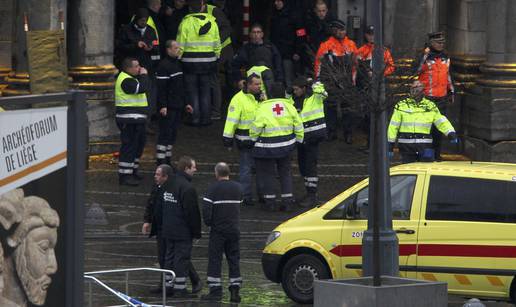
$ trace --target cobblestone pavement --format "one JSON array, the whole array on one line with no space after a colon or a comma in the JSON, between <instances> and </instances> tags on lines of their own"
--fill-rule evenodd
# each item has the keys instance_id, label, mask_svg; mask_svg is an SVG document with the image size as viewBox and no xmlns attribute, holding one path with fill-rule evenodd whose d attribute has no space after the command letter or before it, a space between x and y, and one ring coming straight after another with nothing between
<instances>
[{"instance_id":1,"label":"cobblestone pavement","mask_svg":"<svg viewBox=\"0 0 516 307\"><path fill-rule=\"evenodd\" d=\"M118 185L117 164L109 159L91 159L87 172L86 199L87 206L97 203L107 216L107 225L95 225L87 224L85 230L85 271L141 267L157 267L155 240L140 234L145 204L152 185L152 176L155 167L153 146L155 137L149 137L148 144L143 159L142 168L145 178L139 187L122 187ZM278 212L270 213L261 211L256 206L242 208L241 266L244 283L241 293L243 306L298 306L285 296L280 285L267 281L262 272L260 259L265 240L270 231L283 221L302 212L302 208L290 213ZM355 138L353 145L347 145L341 140L322 144L320 156L320 200L327 200L364 178L367 173L367 154L359 148L366 144L363 135ZM214 181L213 168L216 162L221 161L229 162L233 173L238 173L238 152L226 150L221 144L222 122L215 122L213 126L201 128L182 127L173 154L173 160L186 153L197 160L199 172L194 176L194 183L201 196L209 184ZM159 273L130 273L129 278L129 294L146 303L161 304L161 296L148 293L151 289L156 287L160 279ZM203 228L203 238L194 243L193 262L204 281L206 275L208 234ZM92 306L106 306L123 304L100 287L93 285L91 289ZM201 303L197 299L179 300L167 300L167 306L223 306L230 305L227 290L223 302L215 304ZM115 289L125 292L125 274L103 276L102 280ZM303 182L295 165L293 169L296 196L303 196ZM450 306L462 306L463 298L450 297ZM85 288L86 307L90 296L90 288L87 282ZM489 303L489 306L509 306L501 303ZM227 268L224 264L223 272L227 273ZM201 292L207 293L207 287ZM293 165L297 164L294 157Z\"/></svg>"}]
</instances>

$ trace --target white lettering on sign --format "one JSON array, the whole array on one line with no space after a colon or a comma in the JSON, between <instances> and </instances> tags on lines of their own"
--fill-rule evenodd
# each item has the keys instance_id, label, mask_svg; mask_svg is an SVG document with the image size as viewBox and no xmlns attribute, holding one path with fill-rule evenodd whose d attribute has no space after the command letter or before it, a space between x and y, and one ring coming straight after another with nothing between
<instances>
[{"instance_id":1,"label":"white lettering on sign","mask_svg":"<svg viewBox=\"0 0 516 307\"><path fill-rule=\"evenodd\" d=\"M0 113L0 195L46 175L58 169L66 166L67 154L67 107L31 109L1 112Z\"/></svg>"}]
</instances>

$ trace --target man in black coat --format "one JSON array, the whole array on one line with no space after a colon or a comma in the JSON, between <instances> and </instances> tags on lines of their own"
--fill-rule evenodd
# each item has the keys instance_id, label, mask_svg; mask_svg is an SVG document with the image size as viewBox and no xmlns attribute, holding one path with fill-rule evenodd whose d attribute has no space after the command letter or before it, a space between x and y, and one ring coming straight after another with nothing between
<instances>
[{"instance_id":1,"label":"man in black coat","mask_svg":"<svg viewBox=\"0 0 516 307\"><path fill-rule=\"evenodd\" d=\"M297 17L294 13L294 10L287 4L286 0L274 0L274 10L271 19L270 40L278 49L281 55L286 86L291 87L294 76L294 65L293 61L299 61L299 56L295 51L296 43L296 27Z\"/></svg>"},{"instance_id":2,"label":"man in black coat","mask_svg":"<svg viewBox=\"0 0 516 307\"><path fill-rule=\"evenodd\" d=\"M275 82L283 82L284 78L281 55L276 47L272 43L264 41L263 37L264 37L263 27L259 24L253 24L250 28L250 41L242 46L233 59L231 64L232 66L233 81L237 83L239 88L243 90L245 77L241 73L241 68L244 68L246 72L247 70L254 66L261 66L262 63L273 71Z\"/></svg>"},{"instance_id":3,"label":"man in black coat","mask_svg":"<svg viewBox=\"0 0 516 307\"><path fill-rule=\"evenodd\" d=\"M163 188L164 183L173 175L172 167L168 165L159 165L156 169L154 176L155 186L154 184L145 209L144 218L144 222L142 226L142 233L147 234L151 237L156 236L157 244L158 261L161 269L165 269L165 262L166 242L162 236L162 210ZM156 289L154 289L150 292L158 293L162 290L161 286ZM166 280L170 280L171 276L166 275Z\"/></svg>"},{"instance_id":4,"label":"man in black coat","mask_svg":"<svg viewBox=\"0 0 516 307\"><path fill-rule=\"evenodd\" d=\"M140 64L150 72L153 72L153 59L159 59L159 51L157 37L155 32L151 27L147 25L149 14L147 9L142 8L137 10L134 19L129 24L124 26L120 31L116 43L117 54L120 58L133 57L137 59Z\"/></svg>"},{"instance_id":5,"label":"man in black coat","mask_svg":"<svg viewBox=\"0 0 516 307\"><path fill-rule=\"evenodd\" d=\"M172 269L176 274L173 286L175 297L187 297L188 293L186 287L186 277L192 266L191 260L192 240L201 238L201 216L198 204L197 192L191 183L192 177L196 170L196 163L191 157L183 156L178 161L176 175L165 183L163 194L163 218L162 231L163 237L166 241L167 248L165 260L167 269ZM192 294L199 290L200 280L196 282L192 282Z\"/></svg>"},{"instance_id":6,"label":"man in black coat","mask_svg":"<svg viewBox=\"0 0 516 307\"><path fill-rule=\"evenodd\" d=\"M239 293L242 282L242 278L240 274L240 247L239 243L240 235L240 207L243 201L243 194L241 185L234 181L229 180L230 168L225 162L219 162L215 167L215 174L217 181L208 188L208 191L203 199L203 216L205 224L210 227L209 250L209 254L207 276L207 281L209 288L209 294L201 296L203 300L218 301L222 300L222 281L221 277L222 263L222 255L224 253L228 262L229 272L229 281L230 301L238 304L241 300Z\"/></svg>"},{"instance_id":7,"label":"man in black coat","mask_svg":"<svg viewBox=\"0 0 516 307\"><path fill-rule=\"evenodd\" d=\"M157 165L171 163L172 149L176 139L178 126L181 119L182 111L185 110L190 114L193 110L191 105L185 103L185 95L183 73L181 63L178 59L179 53L179 44L173 40L166 41L166 51L167 55L163 58L157 68L156 76L158 92L159 130L156 148Z\"/></svg>"},{"instance_id":8,"label":"man in black coat","mask_svg":"<svg viewBox=\"0 0 516 307\"><path fill-rule=\"evenodd\" d=\"M165 10L164 8L165 14L163 20L164 25L166 33L167 40L176 40L177 35L179 26L183 18L189 13L189 9L186 4L186 0L166 0L165 3Z\"/></svg>"}]
</instances>

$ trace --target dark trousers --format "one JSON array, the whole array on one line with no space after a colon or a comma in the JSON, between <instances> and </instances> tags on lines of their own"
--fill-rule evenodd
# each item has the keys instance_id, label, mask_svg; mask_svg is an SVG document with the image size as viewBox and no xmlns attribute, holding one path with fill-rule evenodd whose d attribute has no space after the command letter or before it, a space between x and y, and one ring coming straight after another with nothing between
<instances>
[{"instance_id":1,"label":"dark trousers","mask_svg":"<svg viewBox=\"0 0 516 307\"><path fill-rule=\"evenodd\" d=\"M327 128L328 135L330 138L334 135L336 136L337 132L338 120L338 115L337 106L335 105L325 105L324 108L325 116L325 120Z\"/></svg>"},{"instance_id":2,"label":"dark trousers","mask_svg":"<svg viewBox=\"0 0 516 307\"><path fill-rule=\"evenodd\" d=\"M239 151L239 181L242 186L243 192L243 198L247 200L251 200L253 195L252 190L252 171L255 165L254 160L252 156L251 149L241 148Z\"/></svg>"},{"instance_id":3,"label":"dark trousers","mask_svg":"<svg viewBox=\"0 0 516 307\"><path fill-rule=\"evenodd\" d=\"M429 144L420 143L422 144L398 144L398 145L401 156L402 163L421 162L430 162L434 161L434 155L425 156L425 150L432 150L432 144L428 143Z\"/></svg>"},{"instance_id":4,"label":"dark trousers","mask_svg":"<svg viewBox=\"0 0 516 307\"><path fill-rule=\"evenodd\" d=\"M303 144L298 147L298 162L300 173L304 178L304 182L307 193L317 193L318 181L317 171L317 167L319 148L319 143Z\"/></svg>"},{"instance_id":5,"label":"dark trousers","mask_svg":"<svg viewBox=\"0 0 516 307\"><path fill-rule=\"evenodd\" d=\"M121 123L117 121L117 125L120 130L120 135L121 143L119 161L119 176L131 175L137 171L139 167L139 160L143 152L146 142L145 123Z\"/></svg>"},{"instance_id":6,"label":"dark trousers","mask_svg":"<svg viewBox=\"0 0 516 307\"><path fill-rule=\"evenodd\" d=\"M166 268L174 271L176 275L173 286L175 290L186 290L186 277L189 276L192 284L199 283L200 279L191 261L192 240L178 240L166 239L166 249L165 262Z\"/></svg>"},{"instance_id":7,"label":"dark trousers","mask_svg":"<svg viewBox=\"0 0 516 307\"><path fill-rule=\"evenodd\" d=\"M442 133L433 125L432 124L431 133L433 140L433 146L435 154L435 159L441 159L441 151L442 145L441 143ZM429 96L427 98L435 103L439 110L442 115L446 116L447 112L448 96L438 97L433 97Z\"/></svg>"},{"instance_id":8,"label":"dark trousers","mask_svg":"<svg viewBox=\"0 0 516 307\"><path fill-rule=\"evenodd\" d=\"M328 134L330 138L335 135L336 136L339 124L342 125L343 133L344 136L352 136L353 121L352 123L353 117L353 113L348 110L343 110L341 116L341 122L339 123L338 113L338 109L336 105L329 104L324 106L325 118Z\"/></svg>"},{"instance_id":9,"label":"dark trousers","mask_svg":"<svg viewBox=\"0 0 516 307\"><path fill-rule=\"evenodd\" d=\"M192 124L197 125L207 125L211 123L211 114L212 110L211 101L211 96L212 74L196 74L184 73L184 81L188 100L191 104L193 108Z\"/></svg>"},{"instance_id":10,"label":"dark trousers","mask_svg":"<svg viewBox=\"0 0 516 307\"><path fill-rule=\"evenodd\" d=\"M211 110L214 117L219 117L221 116L222 94L221 82L217 73L215 73L211 75Z\"/></svg>"},{"instance_id":11,"label":"dark trousers","mask_svg":"<svg viewBox=\"0 0 516 307\"><path fill-rule=\"evenodd\" d=\"M291 155L289 154L288 156L280 158L269 159L259 158L255 158L255 162L257 175L257 179L259 187L259 191L267 203L273 203L276 198L275 187L278 185L275 183L276 169L279 177L281 189L281 197L282 201L293 202L293 191L291 169Z\"/></svg>"},{"instance_id":12,"label":"dark trousers","mask_svg":"<svg viewBox=\"0 0 516 307\"><path fill-rule=\"evenodd\" d=\"M157 165L165 163L170 164L171 159L172 155L172 148L176 141L178 127L181 119L181 110L168 109L167 116L160 116L159 121L159 131L156 148Z\"/></svg>"},{"instance_id":13,"label":"dark trousers","mask_svg":"<svg viewBox=\"0 0 516 307\"><path fill-rule=\"evenodd\" d=\"M222 233L215 231L211 231L209 241L209 254L207 274L207 281L210 291L210 292L219 290L222 286L221 272L222 270L222 256L225 255L228 263L229 273L229 287L240 287L242 283L242 279L240 273L240 256L239 233L230 234L232 233Z\"/></svg>"}]
</instances>

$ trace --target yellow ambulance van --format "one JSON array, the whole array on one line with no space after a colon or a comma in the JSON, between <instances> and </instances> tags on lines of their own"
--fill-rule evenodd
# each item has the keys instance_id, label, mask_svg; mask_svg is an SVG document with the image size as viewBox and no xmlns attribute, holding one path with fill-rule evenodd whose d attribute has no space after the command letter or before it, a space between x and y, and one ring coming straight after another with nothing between
<instances>
[{"instance_id":1,"label":"yellow ambulance van","mask_svg":"<svg viewBox=\"0 0 516 307\"><path fill-rule=\"evenodd\" d=\"M400 276L408 278L447 282L449 293L470 297L492 298L504 300L516 300L516 164L473 162L436 162L404 164L390 169L393 227L399 239L399 252ZM262 256L262 266L267 279L281 284L287 295L297 303L310 303L313 298L313 279L332 279L355 278L361 275L361 248L363 233L367 228L368 192L368 180L365 179L337 196L325 204L297 216L281 224L269 235Z\"/></svg>"}]
</instances>

